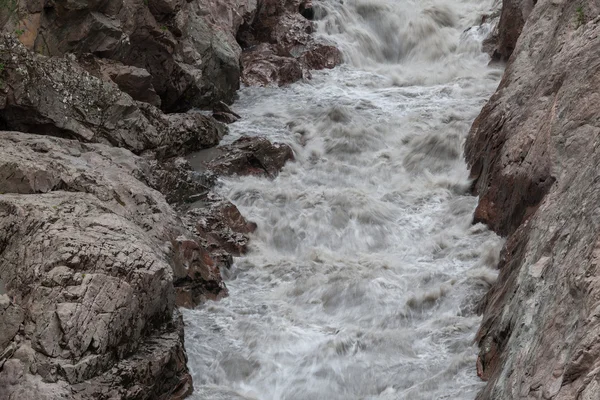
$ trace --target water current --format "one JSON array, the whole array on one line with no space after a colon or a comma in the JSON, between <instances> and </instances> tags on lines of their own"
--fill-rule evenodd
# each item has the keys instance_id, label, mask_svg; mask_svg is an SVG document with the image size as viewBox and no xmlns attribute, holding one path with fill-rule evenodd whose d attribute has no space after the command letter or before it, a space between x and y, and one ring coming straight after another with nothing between
<instances>
[{"instance_id":1,"label":"water current","mask_svg":"<svg viewBox=\"0 0 600 400\"><path fill-rule=\"evenodd\" d=\"M500 239L481 225L470 224L477 199L468 195L468 172L461 152L471 123L500 80L501 70L488 66L489 57L481 52L481 42L491 27L479 26L482 16L492 11L491 1L467 0L314 0L319 34L342 49L346 62L335 69L313 73L313 79L280 88L243 88L233 108L244 118L233 125L223 142L230 142L243 135L260 135L292 146L296 160L287 164L274 180L254 177L228 178L221 181L217 191L231 200L259 228L251 237L250 251L223 274L231 296L184 312L189 365L195 384L194 399L326 400L393 399L473 399L482 386L475 372L476 347L472 343L481 318L476 315L476 304L496 277L493 267L500 248Z\"/></svg>"}]
</instances>

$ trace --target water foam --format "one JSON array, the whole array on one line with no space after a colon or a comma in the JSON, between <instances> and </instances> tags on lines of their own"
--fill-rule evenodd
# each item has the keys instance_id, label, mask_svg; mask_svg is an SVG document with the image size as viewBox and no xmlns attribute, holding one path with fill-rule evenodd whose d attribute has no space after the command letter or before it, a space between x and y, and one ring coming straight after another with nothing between
<instances>
[{"instance_id":1,"label":"water foam","mask_svg":"<svg viewBox=\"0 0 600 400\"><path fill-rule=\"evenodd\" d=\"M253 177L223 179L218 190L233 201L248 218L258 224L249 255L237 259L231 270L224 272L231 297L184 312L189 365L194 378L196 399L327 399L473 399L481 385L475 375L473 337L480 320L475 314L476 303L495 278L494 266L501 240L481 225L470 225L476 199L467 194L468 173L460 152L470 124L499 81L500 72L487 67L487 56L481 54L480 41L487 27L464 30L477 23L486 7L477 1L416 2L327 0L316 4L319 33L342 48L347 63L333 70L314 73L313 80L279 88L243 88L235 108L244 118L233 126L228 142L242 135L262 135L291 145L297 156L274 181Z\"/></svg>"}]
</instances>

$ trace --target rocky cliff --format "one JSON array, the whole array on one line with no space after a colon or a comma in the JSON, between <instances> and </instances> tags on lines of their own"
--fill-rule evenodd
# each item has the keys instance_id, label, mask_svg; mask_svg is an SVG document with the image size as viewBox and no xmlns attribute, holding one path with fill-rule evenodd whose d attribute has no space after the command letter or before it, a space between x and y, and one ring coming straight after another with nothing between
<instances>
[{"instance_id":1,"label":"rocky cliff","mask_svg":"<svg viewBox=\"0 0 600 400\"><path fill-rule=\"evenodd\" d=\"M210 192L218 174L259 174L272 177L294 155L287 146L272 144L261 138L244 138L211 151L215 154L197 173L182 156L217 145L228 127L194 108L214 107L216 117L229 123L239 117L223 103L232 101L244 70L262 73L263 67L252 69L253 62L272 67L258 84L281 84L308 77L310 68L332 67L341 60L336 49L313 40L309 23L297 11L298 1L282 1L278 9L267 9L252 0L189 1L137 0L93 2L8 0L0 4L0 155L0 399L181 399L193 390L183 340L183 325L177 306L192 306L228 295L219 270L230 265L232 256L242 254L255 225L244 219L235 206ZM285 63L296 66L302 73L282 80L281 66L259 56L245 62L244 53L259 45L270 46ZM246 35L268 19L276 31L299 25L303 34L262 37L249 42L240 40L240 31Z\"/></svg>"},{"instance_id":2,"label":"rocky cliff","mask_svg":"<svg viewBox=\"0 0 600 400\"><path fill-rule=\"evenodd\" d=\"M600 264L600 216L597 199L600 194L600 114L598 110L600 75L598 56L600 52L600 1L537 0L533 5L526 1L504 0L497 54L508 60L504 76L497 90L474 123L466 144L466 156L480 201L475 213L475 221L482 221L507 238L501 257L499 278L482 303L483 320L477 339L481 349L477 365L480 376L488 382L479 399L597 399L600 392L600 283L598 279Z\"/></svg>"}]
</instances>

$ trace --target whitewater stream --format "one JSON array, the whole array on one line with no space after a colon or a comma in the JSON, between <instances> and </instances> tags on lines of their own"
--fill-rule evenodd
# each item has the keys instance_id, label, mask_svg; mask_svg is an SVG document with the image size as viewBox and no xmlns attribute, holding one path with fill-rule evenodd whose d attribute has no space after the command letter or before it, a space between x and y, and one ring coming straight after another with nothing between
<instances>
[{"instance_id":1,"label":"whitewater stream","mask_svg":"<svg viewBox=\"0 0 600 400\"><path fill-rule=\"evenodd\" d=\"M491 26L478 26L483 15L491 12L491 1L465 0L343 0L314 0L319 34L342 49L346 62L336 69L313 73L313 79L280 88L243 88L233 108L243 117L223 140L228 143L243 135L261 135L292 146L297 160L288 163L275 179L248 177L222 179L217 191L232 201L248 219L257 223L248 255L236 259L232 269L223 272L231 296L184 312L187 352L195 386L194 399L327 400L390 399L473 399L483 385L476 376L474 336L480 322L474 308L497 274L492 268L498 256L501 240L481 225L470 224L477 199L468 195L468 172L461 152L471 123L498 84L502 71L488 66L489 57L481 52L481 43Z\"/></svg>"}]
</instances>

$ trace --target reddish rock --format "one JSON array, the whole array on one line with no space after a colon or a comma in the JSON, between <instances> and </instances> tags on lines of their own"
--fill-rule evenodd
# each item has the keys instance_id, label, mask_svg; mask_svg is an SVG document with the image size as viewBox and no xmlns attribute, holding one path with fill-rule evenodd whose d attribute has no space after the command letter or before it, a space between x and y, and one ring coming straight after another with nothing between
<instances>
[{"instance_id":1,"label":"reddish rock","mask_svg":"<svg viewBox=\"0 0 600 400\"><path fill-rule=\"evenodd\" d=\"M301 63L295 58L288 56L279 56L275 46L263 43L243 53L241 59L243 66L242 80L246 85L253 86L285 85L302 79L305 75L305 71Z\"/></svg>"},{"instance_id":2,"label":"reddish rock","mask_svg":"<svg viewBox=\"0 0 600 400\"><path fill-rule=\"evenodd\" d=\"M243 49L241 60L242 66L242 80L245 84L263 86L288 84L310 76L310 70L315 69L333 68L342 62L342 57L340 51L330 44L321 42L313 37L313 27L312 22L304 18L299 12L300 1L294 0L268 0L259 10L253 23L242 25L238 33L237 38Z\"/></svg>"},{"instance_id":3,"label":"reddish rock","mask_svg":"<svg viewBox=\"0 0 600 400\"><path fill-rule=\"evenodd\" d=\"M176 290L176 301L179 306L189 307L193 307L209 299L216 300L226 296L228 292L221 278L219 267L211 257L209 253L205 250L205 246L200 246L196 240L180 237L172 242L174 250L174 264L173 268L178 279L173 282Z\"/></svg>"},{"instance_id":4,"label":"reddish rock","mask_svg":"<svg viewBox=\"0 0 600 400\"><path fill-rule=\"evenodd\" d=\"M248 235L256 230L256 224L248 221L243 217L235 205L223 198L213 193L208 193L197 196L197 202L193 203L183 217L184 222L190 231L194 232L203 248L208 251L208 257L214 264L218 270L228 269L233 263L232 256L240 256L246 252L249 239Z\"/></svg>"},{"instance_id":5,"label":"reddish rock","mask_svg":"<svg viewBox=\"0 0 600 400\"><path fill-rule=\"evenodd\" d=\"M500 258L498 279L482 302L483 321L476 339L481 348L478 365L481 376L489 380L478 399L596 399L600 390L600 319L597 314L600 307L600 217L597 201L600 196L600 133L598 112L600 77L598 70L600 51L600 27L597 17L600 7L596 1L570 2L539 0L532 9L507 65L504 76L497 90L474 123L466 144L465 153L480 200L475 219L485 222L497 232L508 237ZM514 43L513 33L506 31L505 43Z\"/></svg>"}]
</instances>

